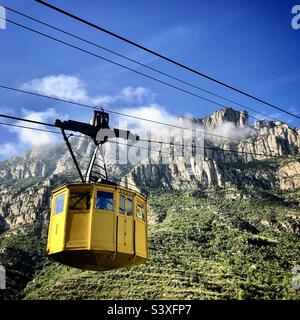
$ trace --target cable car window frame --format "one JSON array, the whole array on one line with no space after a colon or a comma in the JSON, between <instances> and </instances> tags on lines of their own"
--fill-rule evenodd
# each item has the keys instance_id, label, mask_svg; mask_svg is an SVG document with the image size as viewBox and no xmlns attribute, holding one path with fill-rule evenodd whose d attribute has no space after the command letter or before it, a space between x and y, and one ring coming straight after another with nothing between
<instances>
[{"instance_id":1,"label":"cable car window frame","mask_svg":"<svg viewBox=\"0 0 300 320\"><path fill-rule=\"evenodd\" d=\"M55 215L62 214L60 213L64 212L66 196L66 192L64 192L54 196L54 201L55 201L54 205L54 209L53 214ZM60 208L59 206L60 211L56 210L58 209L58 201L56 200L63 198L63 200L62 205L60 202Z\"/></svg>"},{"instance_id":2,"label":"cable car window frame","mask_svg":"<svg viewBox=\"0 0 300 320\"><path fill-rule=\"evenodd\" d=\"M145 204L139 201L137 201L136 210L136 214L137 218L141 219L142 221L146 221L146 215ZM140 212L142 213L140 216ZM140 207L141 211L139 209Z\"/></svg>"},{"instance_id":3,"label":"cable car window frame","mask_svg":"<svg viewBox=\"0 0 300 320\"><path fill-rule=\"evenodd\" d=\"M69 204L69 210L74 211L86 211L90 210L91 202L91 191L79 192L70 191ZM80 208L76 207L81 201L85 199L86 197L85 204L85 208ZM80 195L82 195L72 206L71 208L71 204L72 196L76 196L72 199L76 199L75 198Z\"/></svg>"},{"instance_id":4,"label":"cable car window frame","mask_svg":"<svg viewBox=\"0 0 300 320\"><path fill-rule=\"evenodd\" d=\"M101 210L109 212L114 211L115 211L115 192L112 190L110 190L96 189L95 196L95 201L94 208L97 210ZM98 204L98 194L100 193L104 193L113 195L111 196L113 197L109 199L112 199L112 209L108 208L101 208L97 206Z\"/></svg>"},{"instance_id":5,"label":"cable car window frame","mask_svg":"<svg viewBox=\"0 0 300 320\"><path fill-rule=\"evenodd\" d=\"M127 210L126 209L126 196L123 194L119 194L119 213L123 215L125 215ZM123 205L123 209L121 206L121 198L124 199Z\"/></svg>"},{"instance_id":6,"label":"cable car window frame","mask_svg":"<svg viewBox=\"0 0 300 320\"><path fill-rule=\"evenodd\" d=\"M126 199L126 216L131 217L135 216L134 215L134 197L130 196L127 196ZM129 207L128 205L130 201L131 203L131 213L130 215L128 209Z\"/></svg>"}]
</instances>

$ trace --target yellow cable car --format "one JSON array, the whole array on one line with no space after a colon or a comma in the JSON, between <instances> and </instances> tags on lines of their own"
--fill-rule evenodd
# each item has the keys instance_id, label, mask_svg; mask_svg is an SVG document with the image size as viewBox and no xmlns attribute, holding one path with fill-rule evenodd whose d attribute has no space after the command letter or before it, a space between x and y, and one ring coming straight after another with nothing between
<instances>
[{"instance_id":1,"label":"yellow cable car","mask_svg":"<svg viewBox=\"0 0 300 320\"><path fill-rule=\"evenodd\" d=\"M71 120L65 121L56 120L55 125L61 129L62 134L79 175L82 183L66 184L52 191L52 200L50 220L48 235L47 252L50 258L60 263L85 270L107 270L124 267L128 267L146 262L148 258L147 199L137 192L109 181L102 149L103 144L112 138L120 138L134 142L139 140L138 136L133 134L129 131L109 128L109 114L103 111L95 110L93 120L89 124ZM79 132L92 139L96 146L90 161L84 178L70 143L69 139L64 130Z\"/></svg>"},{"instance_id":2,"label":"yellow cable car","mask_svg":"<svg viewBox=\"0 0 300 320\"><path fill-rule=\"evenodd\" d=\"M87 183L83 184L68 184L60 187L53 191L50 222L48 237L47 252L50 258L63 264L85 270L107 270L135 265L143 263L148 259L147 203L146 198L134 191L109 183Z\"/></svg>"}]
</instances>

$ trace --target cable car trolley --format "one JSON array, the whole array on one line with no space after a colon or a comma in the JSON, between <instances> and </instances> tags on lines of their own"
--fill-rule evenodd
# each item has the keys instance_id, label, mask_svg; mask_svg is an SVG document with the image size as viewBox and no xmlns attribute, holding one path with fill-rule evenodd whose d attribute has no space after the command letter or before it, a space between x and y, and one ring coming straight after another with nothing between
<instances>
[{"instance_id":1,"label":"cable car trolley","mask_svg":"<svg viewBox=\"0 0 300 320\"><path fill-rule=\"evenodd\" d=\"M110 129L108 124L109 120L109 115L103 111L95 110L92 123L88 124L70 120L64 122L56 120L55 125L60 128L66 143L81 179L81 183L65 184L53 190L47 247L47 254L53 260L69 266L86 270L100 271L131 266L147 262L148 257L147 199L138 192L109 181L107 175L107 171L101 146L111 138L121 138L137 142L140 138L129 131L117 129ZM79 132L92 138L95 143L95 149L89 163L85 176L82 174L65 130L69 130Z\"/></svg>"}]
</instances>

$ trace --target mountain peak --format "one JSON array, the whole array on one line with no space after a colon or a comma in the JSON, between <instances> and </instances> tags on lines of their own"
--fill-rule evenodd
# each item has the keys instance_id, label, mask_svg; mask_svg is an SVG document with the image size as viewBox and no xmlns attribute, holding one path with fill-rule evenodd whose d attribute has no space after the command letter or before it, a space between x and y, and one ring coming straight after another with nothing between
<instances>
[{"instance_id":1,"label":"mountain peak","mask_svg":"<svg viewBox=\"0 0 300 320\"><path fill-rule=\"evenodd\" d=\"M228 107L225 107L211 114L207 117L200 119L199 119L204 125L209 126L215 127L227 122L230 122L240 127L244 127L248 125L248 122L249 116L247 111L239 111Z\"/></svg>"}]
</instances>

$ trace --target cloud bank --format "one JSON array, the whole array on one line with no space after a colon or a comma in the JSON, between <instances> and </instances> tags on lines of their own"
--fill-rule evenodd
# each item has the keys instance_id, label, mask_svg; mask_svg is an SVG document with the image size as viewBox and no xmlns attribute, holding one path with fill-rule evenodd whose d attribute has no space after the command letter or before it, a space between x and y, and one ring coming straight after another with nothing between
<instances>
[{"instance_id":1,"label":"cloud bank","mask_svg":"<svg viewBox=\"0 0 300 320\"><path fill-rule=\"evenodd\" d=\"M18 155L19 153L24 151L33 147L37 147L57 143L59 139L58 135L51 133L23 128L15 127L5 127L8 131L16 135L16 141L7 143L0 144L0 156L7 158ZM35 111L24 109L21 110L21 117L27 119L33 120L41 122L51 123L59 116L56 112L54 108L50 108L42 111ZM22 121L13 122L15 125L26 126L34 128L39 129L49 130L49 127L41 125L31 123L27 124Z\"/></svg>"},{"instance_id":2,"label":"cloud bank","mask_svg":"<svg viewBox=\"0 0 300 320\"><path fill-rule=\"evenodd\" d=\"M89 94L86 84L79 78L71 75L60 74L58 75L51 75L41 78L34 79L21 85L22 89L53 97L110 109L126 114L133 117L114 116L111 122L111 126L115 126L123 129L128 129L145 138L150 130L152 137L159 138L169 142L172 136L177 140L183 136L191 136L191 131L187 130L183 131L178 129L152 122L141 120L143 118L176 126L203 131L204 128L200 125L196 126L191 120L192 116L187 114L180 118L156 102L156 95L148 89L140 86L136 87L127 86L114 95L109 94L95 95ZM7 143L0 145L0 155L9 157L16 154L15 150L23 150L28 147L45 145L59 141L60 137L50 133L31 131L33 130L7 127L8 131L16 133L17 137L15 144ZM206 129L206 132L236 139L245 139L254 132L249 128L236 128L234 124L230 123L223 123L215 128ZM52 122L57 118L64 118L69 117L60 115L54 108L49 108L44 110L38 111L21 109L22 117L42 122ZM206 135L206 138L218 143L227 142L223 139L216 140L213 136ZM33 124L29 125L35 128L46 129L46 127ZM18 125L24 125L24 122L17 122Z\"/></svg>"},{"instance_id":3,"label":"cloud bank","mask_svg":"<svg viewBox=\"0 0 300 320\"><path fill-rule=\"evenodd\" d=\"M143 87L138 87L134 88L129 86L122 89L118 94L112 95L90 95L86 89L86 85L82 80L75 76L61 74L59 75L52 75L41 78L34 79L21 85L21 89L31 91L40 94L75 102L88 104L92 106L106 107L117 102L133 103L135 104L147 101L154 101L155 95L149 90Z\"/></svg>"}]
</instances>

